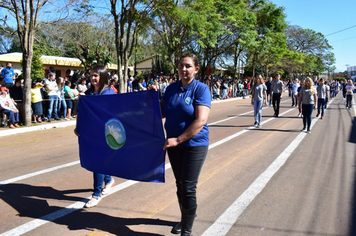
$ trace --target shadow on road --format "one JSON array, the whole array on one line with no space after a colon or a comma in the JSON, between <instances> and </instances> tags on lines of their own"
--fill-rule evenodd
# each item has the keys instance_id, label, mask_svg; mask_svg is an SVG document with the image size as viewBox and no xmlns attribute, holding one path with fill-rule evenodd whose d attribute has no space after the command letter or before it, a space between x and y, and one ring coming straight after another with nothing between
<instances>
[{"instance_id":1,"label":"shadow on road","mask_svg":"<svg viewBox=\"0 0 356 236\"><path fill-rule=\"evenodd\" d=\"M5 202L16 210L19 214L19 216L24 217L38 218L58 210L62 207L49 206L47 200L52 199L72 201L76 202L84 199L80 197L66 196L69 194L73 194L83 192L91 192L93 189L86 189L68 190L62 191L54 189L48 186L33 186L25 184L19 184L16 183L12 184L8 184L0 186L0 198Z\"/></svg>"},{"instance_id":2,"label":"shadow on road","mask_svg":"<svg viewBox=\"0 0 356 236\"><path fill-rule=\"evenodd\" d=\"M352 213L351 222L350 236L355 236L356 234L356 172L355 170L354 185L353 198L352 209L351 215ZM349 142L356 144L356 117L353 118L351 133L350 134ZM356 166L353 167L356 168ZM355 157L356 159L356 154Z\"/></svg>"},{"instance_id":3,"label":"shadow on road","mask_svg":"<svg viewBox=\"0 0 356 236\"><path fill-rule=\"evenodd\" d=\"M60 218L54 221L55 223L68 226L68 230L98 230L106 232L114 235L125 236L163 236L160 234L154 233L133 231L129 226L148 225L159 226L168 226L172 227L177 223L158 219L140 218L126 218L116 217L97 212L90 212L95 209L81 209L65 217Z\"/></svg>"},{"instance_id":4,"label":"shadow on road","mask_svg":"<svg viewBox=\"0 0 356 236\"><path fill-rule=\"evenodd\" d=\"M82 189L61 191L47 186L33 186L25 184L14 184L0 185L0 198L19 213L18 216L23 217L28 217L36 219L40 218L44 216L63 209L62 207L49 205L48 200L52 199L77 202L79 201L83 201L83 207L86 200L81 197L69 196L67 195L85 192L92 192L92 189ZM174 226L177 222L166 221L158 219L132 218L125 218L115 217L96 212L89 212L93 210L83 208L55 220L54 223L65 225L71 230L80 230L84 229L89 230L99 230L116 235L135 236L157 236L160 234L155 234L144 232L136 232L131 230L128 226L133 225L151 225Z\"/></svg>"}]
</instances>

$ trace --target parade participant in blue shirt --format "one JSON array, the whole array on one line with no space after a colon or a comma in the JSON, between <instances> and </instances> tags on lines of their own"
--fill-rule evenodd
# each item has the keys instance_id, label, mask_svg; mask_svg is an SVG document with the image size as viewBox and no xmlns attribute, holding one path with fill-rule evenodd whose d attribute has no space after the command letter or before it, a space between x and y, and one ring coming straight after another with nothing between
<instances>
[{"instance_id":1,"label":"parade participant in blue shirt","mask_svg":"<svg viewBox=\"0 0 356 236\"><path fill-rule=\"evenodd\" d=\"M8 62L6 65L6 68L3 68L1 72L1 75L4 76L5 84L5 85L9 90L13 85L14 80L15 78L15 73L12 67L12 64Z\"/></svg>"},{"instance_id":2,"label":"parade participant in blue shirt","mask_svg":"<svg viewBox=\"0 0 356 236\"><path fill-rule=\"evenodd\" d=\"M169 158L176 181L178 201L181 209L181 221L172 229L172 233L190 236L197 208L196 197L196 187L201 169L207 154L209 142L209 132L207 122L211 105L211 94L209 88L204 84L197 81L195 76L199 70L198 59L194 54L186 54L181 57L179 62L178 69L180 80L168 86L162 100L163 114L166 118L165 126L167 138L163 148L167 149Z\"/></svg>"},{"instance_id":3,"label":"parade participant in blue shirt","mask_svg":"<svg viewBox=\"0 0 356 236\"><path fill-rule=\"evenodd\" d=\"M85 92L86 95L105 95L116 94L108 85L109 79L109 75L107 70L104 66L100 65L96 65L91 69L91 73L90 78L92 87ZM94 192L91 199L85 204L85 207L89 208L97 205L102 199L102 195L105 195L109 193L111 189L115 182L113 178L109 175L102 174L98 173L93 173L94 183ZM75 128L75 133L78 137L79 135ZM103 184L106 186L103 188Z\"/></svg>"}]
</instances>

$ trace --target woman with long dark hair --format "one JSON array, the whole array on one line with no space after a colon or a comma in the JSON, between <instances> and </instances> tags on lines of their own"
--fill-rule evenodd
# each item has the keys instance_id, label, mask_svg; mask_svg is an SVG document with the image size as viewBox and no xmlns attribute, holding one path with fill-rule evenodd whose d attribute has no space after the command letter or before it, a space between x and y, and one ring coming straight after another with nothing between
<instances>
[{"instance_id":1,"label":"woman with long dark hair","mask_svg":"<svg viewBox=\"0 0 356 236\"><path fill-rule=\"evenodd\" d=\"M165 127L167 135L167 139L163 148L167 150L169 158L176 181L178 202L180 206L181 214L181 221L172 229L172 233L179 234L186 236L191 236L193 223L196 216L197 205L196 196L196 189L199 175L208 151L209 139L209 132L207 122L211 105L211 94L208 86L194 79L199 69L198 58L193 54L185 54L179 59L178 69L180 80L168 86L161 100L164 114L166 118Z\"/></svg>"},{"instance_id":2,"label":"woman with long dark hair","mask_svg":"<svg viewBox=\"0 0 356 236\"><path fill-rule=\"evenodd\" d=\"M92 67L90 77L91 83L91 87L84 93L87 95L103 95L116 94L108 85L109 81L109 75L107 70L104 66L99 65ZM113 178L109 175L98 173L93 173L94 187L93 185L94 191L92 197L84 206L88 208L96 206L101 200L103 195L105 195L109 193L111 189L115 182ZM80 135L75 130L75 132L78 136ZM103 184L106 186L103 188Z\"/></svg>"}]
</instances>

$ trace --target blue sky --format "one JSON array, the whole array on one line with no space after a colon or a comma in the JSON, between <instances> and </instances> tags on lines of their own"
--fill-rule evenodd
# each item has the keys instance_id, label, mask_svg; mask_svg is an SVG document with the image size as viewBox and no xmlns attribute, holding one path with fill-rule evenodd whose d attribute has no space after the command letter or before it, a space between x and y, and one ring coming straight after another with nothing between
<instances>
[{"instance_id":1,"label":"blue sky","mask_svg":"<svg viewBox=\"0 0 356 236\"><path fill-rule=\"evenodd\" d=\"M289 25L297 25L306 29L312 29L325 35L328 40L329 44L333 47L333 51L335 55L336 61L335 65L337 69L336 71L346 71L346 65L352 66L356 66L356 0L275 0L270 1L279 6L283 6L285 9L285 13L287 16L286 20ZM355 27L349 29L332 35L326 36L327 35L353 26Z\"/></svg>"}]
</instances>

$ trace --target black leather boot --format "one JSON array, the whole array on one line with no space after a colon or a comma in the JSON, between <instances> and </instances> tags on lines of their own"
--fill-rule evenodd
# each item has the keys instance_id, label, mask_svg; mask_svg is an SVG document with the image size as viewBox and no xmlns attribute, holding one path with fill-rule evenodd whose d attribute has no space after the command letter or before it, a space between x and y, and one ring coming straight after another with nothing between
<instances>
[{"instance_id":1,"label":"black leather boot","mask_svg":"<svg viewBox=\"0 0 356 236\"><path fill-rule=\"evenodd\" d=\"M181 221L176 224L171 231L172 234L179 234L181 233L181 229L182 223L181 225L182 219L182 206L180 200L180 198L178 192L177 193L178 201L181 214Z\"/></svg>"},{"instance_id":2,"label":"black leather boot","mask_svg":"<svg viewBox=\"0 0 356 236\"><path fill-rule=\"evenodd\" d=\"M181 222L178 222L173 228L171 231L172 234L180 234L181 233L181 229L182 225Z\"/></svg>"},{"instance_id":3,"label":"black leather boot","mask_svg":"<svg viewBox=\"0 0 356 236\"><path fill-rule=\"evenodd\" d=\"M179 204L181 213L181 221L176 224L171 231L172 234L179 234L181 233L182 223L182 208L181 204Z\"/></svg>"},{"instance_id":4,"label":"black leather boot","mask_svg":"<svg viewBox=\"0 0 356 236\"><path fill-rule=\"evenodd\" d=\"M183 207L181 208L182 214L182 222L181 236L192 236L192 229L195 217L196 217L196 207L189 209L184 209Z\"/></svg>"}]
</instances>

